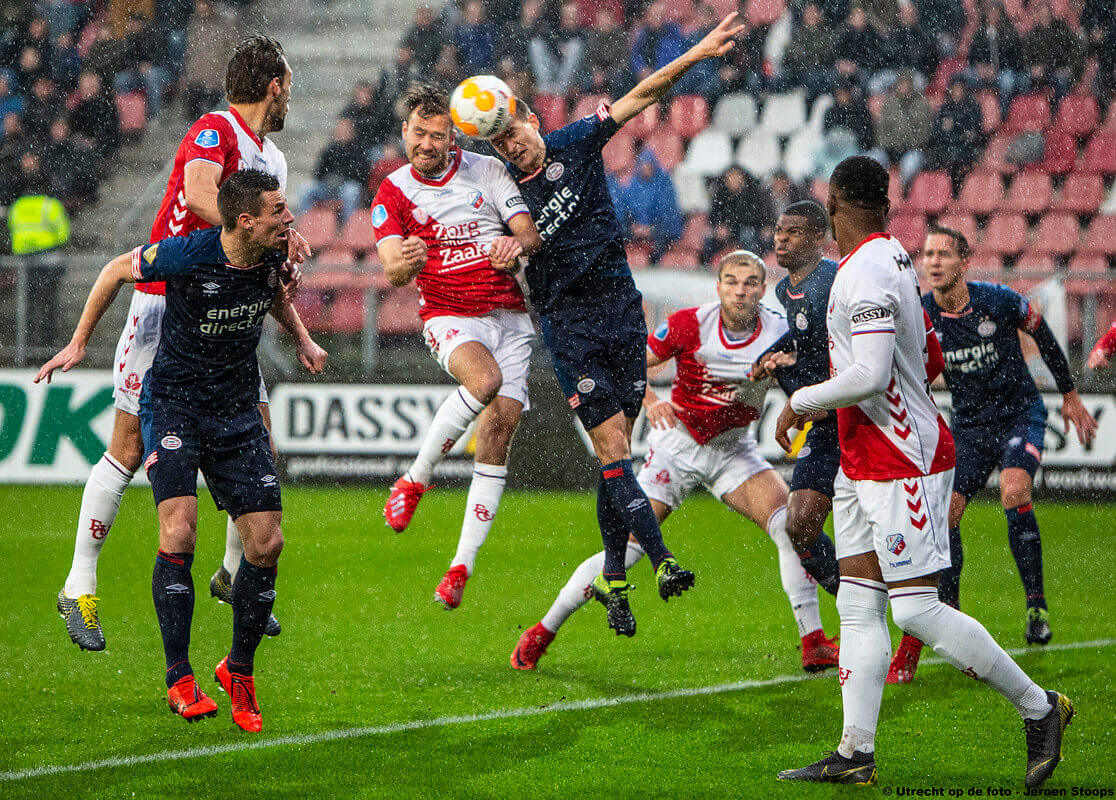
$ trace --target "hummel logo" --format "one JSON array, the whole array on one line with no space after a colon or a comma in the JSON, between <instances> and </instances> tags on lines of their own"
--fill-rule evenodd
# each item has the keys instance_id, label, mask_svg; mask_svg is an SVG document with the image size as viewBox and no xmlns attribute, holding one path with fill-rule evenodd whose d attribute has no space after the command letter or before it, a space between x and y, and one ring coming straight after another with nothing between
<instances>
[{"instance_id":1,"label":"hummel logo","mask_svg":"<svg viewBox=\"0 0 1116 800\"><path fill-rule=\"evenodd\" d=\"M165 591L169 593L186 593L190 591L189 587L186 586L180 583L175 583L165 587Z\"/></svg>"},{"instance_id":2,"label":"hummel logo","mask_svg":"<svg viewBox=\"0 0 1116 800\"><path fill-rule=\"evenodd\" d=\"M261 600L270 602L275 600L276 596L276 591L273 589L271 589L266 591L262 592L258 595Z\"/></svg>"}]
</instances>

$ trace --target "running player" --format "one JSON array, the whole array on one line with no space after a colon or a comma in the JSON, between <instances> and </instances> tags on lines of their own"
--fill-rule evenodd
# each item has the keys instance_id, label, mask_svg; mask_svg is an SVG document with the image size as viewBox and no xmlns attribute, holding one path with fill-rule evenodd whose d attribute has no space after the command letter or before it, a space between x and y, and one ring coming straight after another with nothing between
<instances>
[{"instance_id":1,"label":"running player","mask_svg":"<svg viewBox=\"0 0 1116 800\"><path fill-rule=\"evenodd\" d=\"M527 265L526 277L560 387L588 433L601 466L597 492L597 513L605 549L604 569L594 585L606 602L608 624L618 634L633 635L636 627L627 598L625 555L630 532L649 557L663 599L679 594L694 585L694 573L681 569L663 542L658 523L631 467L630 441L634 422L641 408L646 384L646 329L641 294L636 290L624 251L622 231L607 186L601 150L621 126L658 101L699 61L727 54L743 26L733 26L734 12L691 49L648 77L613 105L602 103L597 112L542 137L538 117L519 99L507 130L490 141L518 181L546 245Z\"/></svg>"},{"instance_id":2,"label":"running player","mask_svg":"<svg viewBox=\"0 0 1116 800\"><path fill-rule=\"evenodd\" d=\"M204 115L192 125L178 147L168 185L150 235L150 243L221 223L216 201L219 185L235 170L246 167L258 168L276 176L284 188L288 171L284 156L266 135L282 129L289 104L292 74L280 45L269 37L255 36L240 44L227 65L226 90L230 106L227 110ZM56 602L72 641L84 650L104 650L105 642L99 618L96 571L100 552L114 521L125 490L140 464L143 450L139 420L139 398L144 377L155 355L165 306L163 282L138 282L116 352L113 372L115 416L109 447L91 471L82 496L72 566ZM210 582L211 594L227 604L231 599L231 586L243 552L239 534L231 519L227 522L225 559ZM324 363L325 352L314 343L295 312L288 316L302 363ZM310 252L303 238L292 230L287 246L291 261L301 262ZM260 380L260 401L265 423L270 426L266 390ZM267 635L278 635L281 629L276 618L269 618Z\"/></svg>"},{"instance_id":3,"label":"running player","mask_svg":"<svg viewBox=\"0 0 1116 800\"><path fill-rule=\"evenodd\" d=\"M458 607L478 553L494 521L506 481L508 452L523 411L528 408L528 371L534 332L515 274L519 255L535 252L542 243L518 189L499 160L456 148L447 93L434 86L414 86L399 100L407 164L386 177L374 198L372 216L378 252L390 283L399 287L415 279L419 289L424 335L433 357L460 385L441 405L412 465L393 485L384 509L385 521L397 532L407 528L423 493L429 488L433 470L476 418L478 422L474 470L457 550L434 595L447 610Z\"/></svg>"},{"instance_id":4,"label":"running player","mask_svg":"<svg viewBox=\"0 0 1116 800\"><path fill-rule=\"evenodd\" d=\"M932 290L921 298L941 341L945 364L944 377L953 399L952 429L957 448L957 464L949 513L950 567L941 573L939 585L942 602L959 609L959 582L963 561L960 522L969 501L983 488L995 467L1000 467L999 491L1007 521L1009 546L1022 579L1026 601L1025 642L1046 645L1052 638L1044 592L1040 533L1032 503L1032 486L1044 446L1047 412L1022 354L1018 331L1032 336L1063 397L1062 412L1067 433L1072 422L1082 443L1091 443L1097 425L1078 396L1065 354L1035 305L1008 287L964 280L971 252L966 238L954 229L931 227L922 250L923 268ZM888 683L907 683L913 678L923 643L905 635L889 669Z\"/></svg>"},{"instance_id":5,"label":"running player","mask_svg":"<svg viewBox=\"0 0 1116 800\"><path fill-rule=\"evenodd\" d=\"M844 716L843 733L837 750L808 767L780 772L779 779L868 785L876 781L875 734L890 654L886 612L889 601L896 625L926 642L964 673L993 687L1013 704L1023 718L1027 745L1026 787L1043 783L1059 763L1063 733L1075 710L1066 696L1042 689L1021 670L978 621L939 601L936 574L950 565L946 528L954 463L954 441L930 394L930 383L941 365L928 334L913 263L898 241L886 233L889 173L873 159L857 155L841 162L831 175L827 205L831 228L842 257L826 311L833 378L795 391L780 415L775 438L789 450L788 431L815 414L837 409L842 464L835 483L834 522L842 582L836 601L841 621L840 679Z\"/></svg>"},{"instance_id":6,"label":"running player","mask_svg":"<svg viewBox=\"0 0 1116 800\"><path fill-rule=\"evenodd\" d=\"M786 532L787 486L758 451L756 440L748 425L759 417L768 383L751 382L748 375L758 358L788 330L784 317L760 303L765 290L765 265L757 255L740 249L723 257L719 265L717 292L719 300L672 314L647 340L647 361L651 369L676 358L678 367L670 401L663 401L649 387L644 403L651 426L649 455L637 479L661 524L697 485L705 485L714 496L767 532L777 547L783 587L790 601L801 639L803 668L812 672L837 666L837 647L824 635L819 614L816 584L802 567ZM534 669L564 621L592 596L591 583L602 570L605 555L602 551L583 562L575 571L543 619L523 634L510 658L513 669ZM631 567L645 554L633 537L627 544L625 567Z\"/></svg>"},{"instance_id":7,"label":"running player","mask_svg":"<svg viewBox=\"0 0 1116 800\"><path fill-rule=\"evenodd\" d=\"M222 225L138 248L111 261L96 280L70 344L42 367L35 381L48 380L56 367L66 371L81 361L87 341L124 282L164 280L167 302L156 355L143 386L140 403L147 474L151 481L160 522L159 547L153 574L152 591L166 656L166 683L169 708L189 721L216 714L217 705L197 687L188 654L194 597L191 569L196 537L198 471L200 467L217 506L227 511L241 532L245 551L232 587L233 631L230 653L217 664L215 676L232 701L232 720L246 731L259 732L263 725L254 687L253 660L275 598L276 565L282 546L280 492L275 461L258 406L259 369L256 353L264 318L273 306L278 319L293 314L281 278L292 219L277 177L257 170L243 170L230 175L217 193Z\"/></svg>"}]
</instances>

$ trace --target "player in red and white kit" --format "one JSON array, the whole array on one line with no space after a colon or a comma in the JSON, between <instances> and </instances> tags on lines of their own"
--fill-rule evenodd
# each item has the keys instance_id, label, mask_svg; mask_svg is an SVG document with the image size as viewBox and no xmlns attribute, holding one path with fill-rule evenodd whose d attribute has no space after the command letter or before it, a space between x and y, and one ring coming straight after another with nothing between
<instances>
[{"instance_id":1,"label":"player in red and white kit","mask_svg":"<svg viewBox=\"0 0 1116 800\"><path fill-rule=\"evenodd\" d=\"M1102 336L1088 356L1086 365L1089 369L1096 370L1106 368L1111 358L1116 352L1116 321L1114 321L1108 331Z\"/></svg>"},{"instance_id":2,"label":"player in red and white kit","mask_svg":"<svg viewBox=\"0 0 1116 800\"><path fill-rule=\"evenodd\" d=\"M152 243L221 223L216 201L218 188L231 173L249 167L275 175L285 190L287 167L283 154L266 135L282 129L289 104L292 73L278 42L260 35L242 42L227 66L226 88L230 105L227 110L204 115L192 125L178 147L168 185L149 237ZM141 385L158 348L165 303L163 283L138 283L116 351L113 370L115 417L109 448L92 468L83 493L72 566L57 602L72 640L83 649L100 650L105 646L97 608L96 569L100 551L116 516L123 494L142 458L142 441L138 416ZM225 603L231 601L231 586L244 552L234 521L227 522L225 560L211 581L211 592ZM285 304L279 321L295 338L300 359L313 372L321 372L327 353L314 343L291 304ZM304 239L293 231L289 240L291 261L302 261L310 253ZM260 393L261 411L268 426L267 395L261 378ZM273 616L268 621L268 635L279 635L280 626Z\"/></svg>"},{"instance_id":3,"label":"player in red and white kit","mask_svg":"<svg viewBox=\"0 0 1116 800\"><path fill-rule=\"evenodd\" d=\"M779 772L780 779L863 784L875 783L875 733L891 649L885 614L889 600L896 624L968 675L993 687L1016 707L1024 722L1028 759L1025 783L1028 789L1044 782L1060 760L1062 735L1075 710L1064 695L1044 690L1023 672L978 621L938 600L938 572L950 566L947 520L953 479L954 449L952 436L930 394L930 382L941 367L940 350L930 371L926 363L937 340L929 341L915 271L908 253L886 231L889 173L872 159L858 155L839 163L830 180L827 206L831 228L842 256L827 310L831 379L795 391L780 416L775 437L789 451L788 430L801 426L813 414L837 408L841 460L833 504L836 549L842 577L836 603L841 620L839 677L844 711L843 735L836 752L802 769Z\"/></svg>"},{"instance_id":4,"label":"player in red and white kit","mask_svg":"<svg viewBox=\"0 0 1116 800\"><path fill-rule=\"evenodd\" d=\"M434 595L447 610L458 607L478 553L493 523L506 482L508 450L523 411L528 408L527 378L534 331L515 273L520 255L536 251L542 243L522 196L500 161L456 148L447 94L433 86L414 86L401 98L402 132L408 164L386 177L373 200L372 218L378 252L390 283L399 287L414 279L419 287L424 337L434 358L460 385L441 405L411 467L394 483L383 512L388 525L398 532L408 527L421 495L429 488L433 470L474 420L478 420L474 470L457 551Z\"/></svg>"},{"instance_id":5,"label":"player in red and white kit","mask_svg":"<svg viewBox=\"0 0 1116 800\"><path fill-rule=\"evenodd\" d=\"M837 666L837 648L824 634L819 614L816 582L805 572L786 532L788 487L759 451L750 423L758 419L770 381L751 382L752 365L789 330L784 316L760 303L765 291L765 265L756 254L741 250L726 255L719 264L717 288L718 300L674 313L647 338L649 368L674 360L678 366L669 402L661 399L648 387L643 405L652 429L648 438L649 452L637 479L661 524L698 485L767 532L777 547L783 587L790 601L802 643L802 664L810 672ZM510 659L513 669L534 669L562 624L594 595L589 586L603 568L603 550L580 564L541 621L523 633ZM645 555L633 537L629 538L624 566L629 569Z\"/></svg>"}]
</instances>

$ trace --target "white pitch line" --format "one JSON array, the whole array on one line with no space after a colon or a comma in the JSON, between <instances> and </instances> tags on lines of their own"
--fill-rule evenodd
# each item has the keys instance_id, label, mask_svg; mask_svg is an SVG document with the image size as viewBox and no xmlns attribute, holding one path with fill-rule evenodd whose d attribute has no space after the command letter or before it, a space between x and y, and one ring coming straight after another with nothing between
<instances>
[{"instance_id":1,"label":"white pitch line","mask_svg":"<svg viewBox=\"0 0 1116 800\"><path fill-rule=\"evenodd\" d=\"M292 735L179 750L110 758L67 765L51 765L0 773L0 783L63 774L207 757L235 752L265 749L289 745L309 745L338 740L360 738L452 725L476 723L569 711L584 711L630 704L720 694L821 679L833 673L783 675L761 680L748 680L714 685L582 700L499 710L476 715L448 716L376 726L355 727L315 733ZM1016 648L1007 650L1013 656L1046 652L1103 648L1116 645L1116 639L1100 639L1091 641L1051 644L1040 649ZM941 658L930 657L920 661L920 666L930 666L945 663Z\"/></svg>"}]
</instances>

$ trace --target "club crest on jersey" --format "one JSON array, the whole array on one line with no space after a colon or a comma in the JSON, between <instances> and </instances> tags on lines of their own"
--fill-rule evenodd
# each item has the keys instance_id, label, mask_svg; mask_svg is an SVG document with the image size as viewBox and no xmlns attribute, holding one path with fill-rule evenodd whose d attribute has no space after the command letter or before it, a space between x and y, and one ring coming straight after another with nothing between
<instances>
[{"instance_id":1,"label":"club crest on jersey","mask_svg":"<svg viewBox=\"0 0 1116 800\"><path fill-rule=\"evenodd\" d=\"M997 331L997 325L992 319L984 319L978 324L977 333L983 337L990 337Z\"/></svg>"},{"instance_id":2,"label":"club crest on jersey","mask_svg":"<svg viewBox=\"0 0 1116 800\"><path fill-rule=\"evenodd\" d=\"M381 227L387 220L388 215L385 207L383 204L379 204L372 210L372 222L375 227Z\"/></svg>"},{"instance_id":3,"label":"club crest on jersey","mask_svg":"<svg viewBox=\"0 0 1116 800\"><path fill-rule=\"evenodd\" d=\"M812 450L810 446L806 445L802 446L798 453L797 458L802 459L807 458L811 454Z\"/></svg>"},{"instance_id":4,"label":"club crest on jersey","mask_svg":"<svg viewBox=\"0 0 1116 800\"><path fill-rule=\"evenodd\" d=\"M423 208L417 207L412 210L412 216L419 225L425 225L429 219L429 213Z\"/></svg>"},{"instance_id":5,"label":"club crest on jersey","mask_svg":"<svg viewBox=\"0 0 1116 800\"><path fill-rule=\"evenodd\" d=\"M274 269L269 272L267 279L268 287L275 288L278 284L278 274Z\"/></svg>"},{"instance_id":6,"label":"club crest on jersey","mask_svg":"<svg viewBox=\"0 0 1116 800\"><path fill-rule=\"evenodd\" d=\"M469 205L475 210L479 210L484 204L484 198L482 192L475 192L470 194L468 198Z\"/></svg>"},{"instance_id":7,"label":"club crest on jersey","mask_svg":"<svg viewBox=\"0 0 1116 800\"><path fill-rule=\"evenodd\" d=\"M178 450L183 444L181 439L175 435L170 434L165 436L164 436L160 443L163 448L167 450Z\"/></svg>"},{"instance_id":8,"label":"club crest on jersey","mask_svg":"<svg viewBox=\"0 0 1116 800\"><path fill-rule=\"evenodd\" d=\"M552 182L559 180L564 173L564 165L560 162L553 162L546 168L545 175L548 180Z\"/></svg>"},{"instance_id":9,"label":"club crest on jersey","mask_svg":"<svg viewBox=\"0 0 1116 800\"><path fill-rule=\"evenodd\" d=\"M596 383L592 378L584 377L577 384L577 389L580 394L590 394L596 387Z\"/></svg>"},{"instance_id":10,"label":"club crest on jersey","mask_svg":"<svg viewBox=\"0 0 1116 800\"><path fill-rule=\"evenodd\" d=\"M220 137L218 132L213 129L205 129L198 134L195 139L195 144L203 148L213 148L218 146L220 142Z\"/></svg>"},{"instance_id":11,"label":"club crest on jersey","mask_svg":"<svg viewBox=\"0 0 1116 800\"><path fill-rule=\"evenodd\" d=\"M804 312L799 311L796 316L795 321L796 328L799 330L806 330L808 326L808 319Z\"/></svg>"},{"instance_id":12,"label":"club crest on jersey","mask_svg":"<svg viewBox=\"0 0 1116 800\"><path fill-rule=\"evenodd\" d=\"M904 538L900 532L896 534L888 535L886 538L886 546L889 552L898 556L904 551L906 546Z\"/></svg>"}]
</instances>

